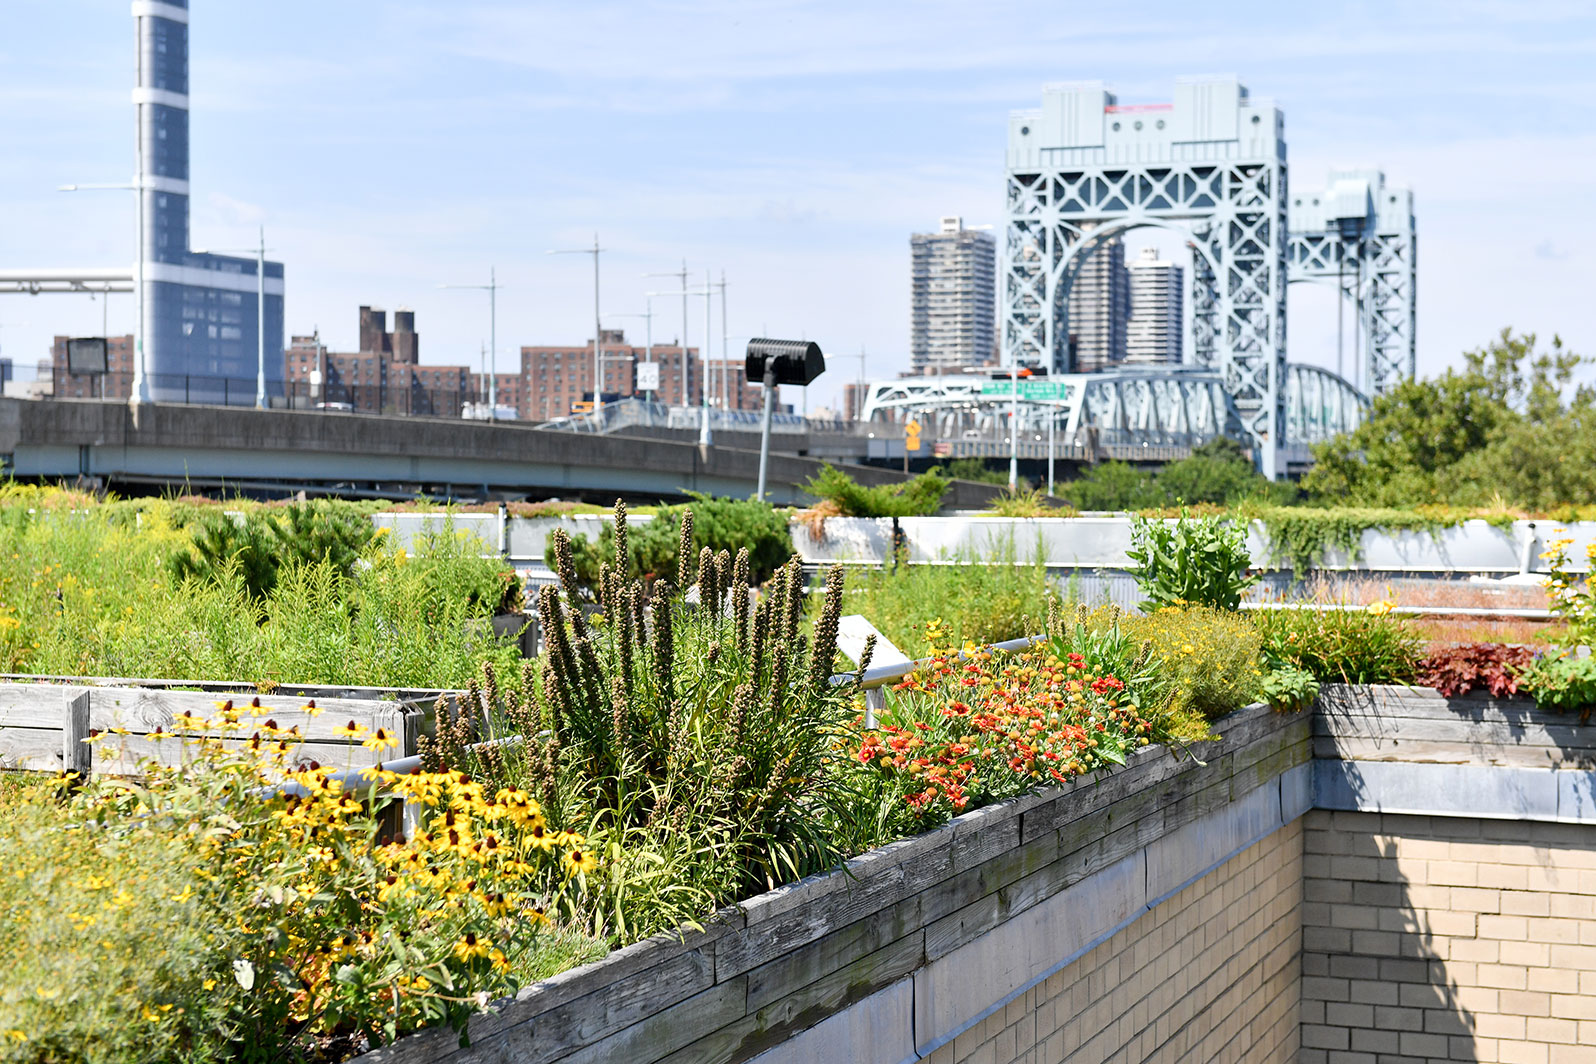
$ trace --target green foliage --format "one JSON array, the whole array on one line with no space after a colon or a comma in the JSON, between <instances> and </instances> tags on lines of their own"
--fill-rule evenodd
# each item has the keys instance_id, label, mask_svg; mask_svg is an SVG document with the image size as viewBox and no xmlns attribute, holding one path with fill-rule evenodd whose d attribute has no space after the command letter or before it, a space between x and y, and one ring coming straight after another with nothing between
<instances>
[{"instance_id":1,"label":"green foliage","mask_svg":"<svg viewBox=\"0 0 1596 1064\"><path fill-rule=\"evenodd\" d=\"M866 570L855 578L856 588L848 600L848 612L861 614L911 659L926 655L936 640L927 637L933 623L946 634L940 645L988 644L1035 634L1051 585L1039 545L1029 558L1020 558L1012 535L993 538L985 552L966 551L932 564Z\"/></svg>"},{"instance_id":2,"label":"green foliage","mask_svg":"<svg viewBox=\"0 0 1596 1064\"><path fill-rule=\"evenodd\" d=\"M835 507L837 515L855 517L889 517L928 516L936 514L951 484L938 470L933 469L905 483L882 485L868 487L860 484L848 474L826 463L814 478L799 486L801 491Z\"/></svg>"},{"instance_id":3,"label":"green foliage","mask_svg":"<svg viewBox=\"0 0 1596 1064\"><path fill-rule=\"evenodd\" d=\"M194 513L190 549L172 555L167 565L175 583L192 580L218 583L225 570L241 580L251 597L259 601L272 590L283 568L325 562L338 572L348 572L375 535L371 521L364 513L335 502L314 502L272 510L261 508L238 514L214 511Z\"/></svg>"},{"instance_id":4,"label":"green foliage","mask_svg":"<svg viewBox=\"0 0 1596 1064\"><path fill-rule=\"evenodd\" d=\"M1260 636L1246 618L1231 612L1202 607L1164 608L1144 616L1126 618L1123 625L1130 638L1150 641L1152 657L1167 688L1164 704L1153 708L1171 719L1170 729L1189 739L1204 738L1208 730L1204 722L1219 719L1255 700L1263 673Z\"/></svg>"},{"instance_id":5,"label":"green foliage","mask_svg":"<svg viewBox=\"0 0 1596 1064\"><path fill-rule=\"evenodd\" d=\"M750 556L750 575L757 585L767 580L794 553L785 513L761 501L718 498L695 494L691 505L659 508L651 521L628 526L628 579L641 579L650 584L659 579L675 578L679 570L680 532L685 512L692 510L692 554L695 559L701 549L736 551L746 548ZM595 544L585 536L570 537L572 560L581 590L589 600L596 600L602 565L614 561L614 528L606 527ZM559 568L552 537L545 547L545 563L552 569Z\"/></svg>"},{"instance_id":6,"label":"green foliage","mask_svg":"<svg viewBox=\"0 0 1596 1064\"><path fill-rule=\"evenodd\" d=\"M1580 711L1581 722L1587 721L1596 705L1596 657L1571 654L1553 655L1542 656L1523 671L1518 680L1518 688L1534 697L1538 708L1555 712Z\"/></svg>"},{"instance_id":7,"label":"green foliage","mask_svg":"<svg viewBox=\"0 0 1596 1064\"><path fill-rule=\"evenodd\" d=\"M1266 649L1273 660L1292 664L1310 673L1321 682L1357 684L1403 683L1412 679L1425 645L1419 633L1407 622L1378 609L1319 610L1290 608L1255 612L1254 622L1263 636Z\"/></svg>"},{"instance_id":8,"label":"green foliage","mask_svg":"<svg viewBox=\"0 0 1596 1064\"><path fill-rule=\"evenodd\" d=\"M1596 497L1596 467L1585 457L1596 452L1596 390L1576 383L1575 374L1588 360L1569 351L1554 336L1549 352L1538 349L1536 336L1504 330L1489 346L1464 354L1464 366L1428 380L1407 381L1374 400L1368 419L1356 430L1315 447L1316 463L1302 482L1305 492L1328 503L1404 507L1427 503L1473 506L1500 505L1546 509Z\"/></svg>"},{"instance_id":9,"label":"green foliage","mask_svg":"<svg viewBox=\"0 0 1596 1064\"><path fill-rule=\"evenodd\" d=\"M831 684L843 587L840 566L828 573L823 608L808 639L802 631L807 589L797 558L778 570L767 593L753 605L750 551L704 550L682 573L696 587L695 601L666 579L647 587L609 568L598 588L602 614L584 620L562 529L551 534L564 595L552 587L541 588L538 607L547 650L537 675L488 674L473 693L496 719L495 732L529 737L519 748L485 757L467 751L483 712L469 711L441 730L439 747L428 755L491 780L523 784L540 799L554 826L582 832L605 860L577 903L601 931L623 942L674 928L728 902L829 866L840 855L831 826L830 731L849 714L853 691ZM634 540L620 507L610 543Z\"/></svg>"},{"instance_id":10,"label":"green foliage","mask_svg":"<svg viewBox=\"0 0 1596 1064\"><path fill-rule=\"evenodd\" d=\"M1427 512L1389 508L1343 507L1269 507L1248 511L1261 521L1270 542L1273 561L1300 571L1317 567L1324 561L1327 551L1336 550L1353 560L1361 557L1361 541L1365 532L1375 530L1388 532L1421 531L1436 535L1448 522Z\"/></svg>"},{"instance_id":11,"label":"green foliage","mask_svg":"<svg viewBox=\"0 0 1596 1064\"><path fill-rule=\"evenodd\" d=\"M1002 517L1017 518L1064 516L1065 512L1050 503L1047 496L1039 489L1011 491L1006 488L986 511Z\"/></svg>"},{"instance_id":12,"label":"green foliage","mask_svg":"<svg viewBox=\"0 0 1596 1064\"><path fill-rule=\"evenodd\" d=\"M270 591L259 597L236 559L174 586L168 558L192 550L191 530L176 529L166 505L148 505L135 523L108 507L0 510L0 610L0 671L69 675L168 677L185 679L456 688L474 674L482 657L509 663L517 657L512 642L494 638L486 619L506 593L513 575L496 557L482 557L483 544L448 525L414 542L414 553L392 548L383 537L372 542L352 567L327 559L305 561L292 558L277 566Z\"/></svg>"},{"instance_id":13,"label":"green foliage","mask_svg":"<svg viewBox=\"0 0 1596 1064\"><path fill-rule=\"evenodd\" d=\"M1320 684L1310 673L1293 665L1283 664L1265 671L1259 683L1258 698L1279 712L1294 712L1309 706L1319 694Z\"/></svg>"},{"instance_id":14,"label":"green foliage","mask_svg":"<svg viewBox=\"0 0 1596 1064\"><path fill-rule=\"evenodd\" d=\"M938 470L945 478L998 485L1008 485L1008 475L1006 470L998 470L989 466L985 460L975 457L966 457L952 460L938 467Z\"/></svg>"},{"instance_id":15,"label":"green foliage","mask_svg":"<svg viewBox=\"0 0 1596 1064\"><path fill-rule=\"evenodd\" d=\"M1080 478L1063 486L1058 492L1081 510L1132 510L1161 509L1183 505L1236 505L1247 500L1277 504L1293 501L1296 491L1290 484L1272 484L1259 474L1239 444L1226 437L1217 437L1194 449L1191 455L1154 472L1117 461L1104 462L1088 468Z\"/></svg>"},{"instance_id":16,"label":"green foliage","mask_svg":"<svg viewBox=\"0 0 1596 1064\"><path fill-rule=\"evenodd\" d=\"M1133 516L1131 523L1132 548L1126 554L1138 564L1132 572L1147 600L1143 608L1194 605L1230 610L1238 609L1242 594L1259 579L1246 573L1251 561L1246 544L1245 525L1208 516L1192 517L1184 511L1173 523Z\"/></svg>"}]
</instances>

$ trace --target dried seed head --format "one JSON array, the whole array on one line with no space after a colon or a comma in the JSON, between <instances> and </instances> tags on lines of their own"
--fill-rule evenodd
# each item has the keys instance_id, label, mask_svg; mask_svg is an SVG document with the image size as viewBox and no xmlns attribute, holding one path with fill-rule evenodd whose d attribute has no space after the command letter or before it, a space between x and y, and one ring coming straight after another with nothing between
<instances>
[{"instance_id":1,"label":"dried seed head","mask_svg":"<svg viewBox=\"0 0 1596 1064\"><path fill-rule=\"evenodd\" d=\"M693 511L689 509L682 512L680 522L680 531L678 549L678 570L676 587L685 591L692 583L692 572L693 554L692 550L694 519Z\"/></svg>"}]
</instances>

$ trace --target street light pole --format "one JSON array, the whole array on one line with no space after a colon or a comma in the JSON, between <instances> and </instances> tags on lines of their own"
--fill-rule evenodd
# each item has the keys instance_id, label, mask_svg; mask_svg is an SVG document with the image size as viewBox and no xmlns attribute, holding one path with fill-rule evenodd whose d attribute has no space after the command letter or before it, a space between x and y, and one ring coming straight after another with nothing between
<instances>
[{"instance_id":1,"label":"street light pole","mask_svg":"<svg viewBox=\"0 0 1596 1064\"><path fill-rule=\"evenodd\" d=\"M484 290L488 292L490 300L490 338L486 377L486 392L488 400L489 420L496 420L497 408L496 395L496 293L500 287L496 281L496 268L490 265L490 281L486 284L438 284L438 289L459 289Z\"/></svg>"},{"instance_id":2,"label":"street light pole","mask_svg":"<svg viewBox=\"0 0 1596 1064\"><path fill-rule=\"evenodd\" d=\"M601 351L602 329L600 321L600 255L603 249L599 245L598 233L595 233L592 248L558 249L549 250L546 254L591 254L593 258L594 280L594 324L595 328L594 343L593 411L596 415L602 408L602 356Z\"/></svg>"},{"instance_id":3,"label":"street light pole","mask_svg":"<svg viewBox=\"0 0 1596 1064\"><path fill-rule=\"evenodd\" d=\"M257 259L258 302L257 306L258 348L257 384L256 403L257 408L264 409L268 407L265 373L266 366L265 313L264 301L265 295L265 257L264 230L262 225L259 231L259 241Z\"/></svg>"},{"instance_id":4,"label":"street light pole","mask_svg":"<svg viewBox=\"0 0 1596 1064\"><path fill-rule=\"evenodd\" d=\"M145 221L143 139L142 128L136 140L136 167L135 178L131 184L71 184L58 187L58 191L72 192L84 190L130 190L135 192L136 206L135 216L136 222L134 290L136 310L135 349L133 378L130 389L129 404L134 406L150 403L145 343L146 323L145 272Z\"/></svg>"},{"instance_id":5,"label":"street light pole","mask_svg":"<svg viewBox=\"0 0 1596 1064\"><path fill-rule=\"evenodd\" d=\"M720 282L716 286L719 290L722 313L722 359L723 409L729 410L733 388L731 366L729 359L726 294L727 282L723 268Z\"/></svg>"},{"instance_id":6,"label":"street light pole","mask_svg":"<svg viewBox=\"0 0 1596 1064\"><path fill-rule=\"evenodd\" d=\"M681 283L682 319L682 335L681 340L684 389L684 406L690 398L690 389L685 386L690 370L688 357L688 300L689 290L687 284L689 274L684 259L680 270L644 274L644 276L667 276L678 277ZM707 349L709 340L706 331L704 367L704 378L701 382L701 420L699 446L708 448L712 443L707 400L709 391ZM706 323L709 316L706 311Z\"/></svg>"}]
</instances>

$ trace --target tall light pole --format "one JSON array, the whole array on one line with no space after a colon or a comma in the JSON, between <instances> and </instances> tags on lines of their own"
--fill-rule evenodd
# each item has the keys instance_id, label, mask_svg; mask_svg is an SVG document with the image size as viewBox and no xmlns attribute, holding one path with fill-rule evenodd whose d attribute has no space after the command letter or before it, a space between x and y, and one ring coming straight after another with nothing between
<instances>
[{"instance_id":1,"label":"tall light pole","mask_svg":"<svg viewBox=\"0 0 1596 1064\"><path fill-rule=\"evenodd\" d=\"M256 407L264 410L268 405L265 383L266 349L264 324L265 320L265 277L264 272L266 247L264 243L264 229L261 225L258 244L255 248L194 250L195 254L241 254L253 250L257 256L257 317L258 335Z\"/></svg>"},{"instance_id":2,"label":"tall light pole","mask_svg":"<svg viewBox=\"0 0 1596 1064\"><path fill-rule=\"evenodd\" d=\"M686 295L701 295L706 299L705 308L705 319L706 327L702 361L703 365L704 385L702 394L701 419L699 446L704 447L711 446L713 439L710 423L711 415L709 402L711 321L712 299L714 292L709 273L706 269L706 283L703 289L684 290L684 306Z\"/></svg>"},{"instance_id":3,"label":"tall light pole","mask_svg":"<svg viewBox=\"0 0 1596 1064\"><path fill-rule=\"evenodd\" d=\"M724 268L721 273L721 280L714 287L719 289L722 313L722 361L723 409L729 410L733 386L731 368L728 349L728 332L726 294L727 284Z\"/></svg>"},{"instance_id":4,"label":"tall light pole","mask_svg":"<svg viewBox=\"0 0 1596 1064\"><path fill-rule=\"evenodd\" d=\"M84 190L117 190L134 192L136 203L135 217L136 221L134 288L136 315L134 367L129 399L130 406L150 403L145 340L146 336L145 241L145 216L143 139L142 130L136 140L136 159L135 178L131 184L72 184L60 186L59 191L73 192Z\"/></svg>"},{"instance_id":5,"label":"tall light pole","mask_svg":"<svg viewBox=\"0 0 1596 1064\"><path fill-rule=\"evenodd\" d=\"M496 399L496 293L500 287L496 281L496 268L490 265L490 281L486 284L439 284L438 289L460 289L485 290L489 293L490 303L490 333L487 381L487 389L489 420L496 420L497 405Z\"/></svg>"},{"instance_id":6,"label":"tall light pole","mask_svg":"<svg viewBox=\"0 0 1596 1064\"><path fill-rule=\"evenodd\" d=\"M593 411L596 415L602 408L602 357L601 352L602 330L600 319L600 256L603 249L599 245L598 234L595 233L592 248L548 250L547 254L589 254L593 255L594 299L594 364Z\"/></svg>"},{"instance_id":7,"label":"tall light pole","mask_svg":"<svg viewBox=\"0 0 1596 1064\"><path fill-rule=\"evenodd\" d=\"M688 271L684 259L680 271L671 271L644 273L643 277L678 277L681 285L680 292L682 312L682 324L681 345L684 389L684 406L690 398L690 389L687 384L691 369L687 354L688 350ZM710 441L707 406L701 420L700 446L708 446ZM707 377L701 384L701 396L707 395L708 384Z\"/></svg>"}]
</instances>

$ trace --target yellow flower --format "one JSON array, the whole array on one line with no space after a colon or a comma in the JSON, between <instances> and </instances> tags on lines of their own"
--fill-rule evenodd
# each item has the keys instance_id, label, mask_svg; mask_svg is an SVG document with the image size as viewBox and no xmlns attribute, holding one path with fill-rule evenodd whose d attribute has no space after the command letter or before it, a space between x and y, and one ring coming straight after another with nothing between
<instances>
[{"instance_id":1,"label":"yellow flower","mask_svg":"<svg viewBox=\"0 0 1596 1064\"><path fill-rule=\"evenodd\" d=\"M357 738L368 733L369 729L364 725L358 723L351 719L347 724L333 729L333 734L338 737Z\"/></svg>"},{"instance_id":2,"label":"yellow flower","mask_svg":"<svg viewBox=\"0 0 1596 1064\"><path fill-rule=\"evenodd\" d=\"M574 849L565 854L562 862L568 876L587 873L595 871L599 865L597 857L591 851L580 849Z\"/></svg>"},{"instance_id":3,"label":"yellow flower","mask_svg":"<svg viewBox=\"0 0 1596 1064\"><path fill-rule=\"evenodd\" d=\"M363 741L361 745L365 748L379 751L397 747L399 743L399 738L387 735L384 729L378 728L374 735Z\"/></svg>"},{"instance_id":4,"label":"yellow flower","mask_svg":"<svg viewBox=\"0 0 1596 1064\"><path fill-rule=\"evenodd\" d=\"M318 707L314 699L310 699L306 704L300 707L300 710L313 718L318 716L325 711L325 707Z\"/></svg>"},{"instance_id":5,"label":"yellow flower","mask_svg":"<svg viewBox=\"0 0 1596 1064\"><path fill-rule=\"evenodd\" d=\"M489 953L489 945L484 941L480 939L472 932L467 932L465 936L454 945L454 952L457 958L463 961L469 961L478 957L486 957Z\"/></svg>"},{"instance_id":6,"label":"yellow flower","mask_svg":"<svg viewBox=\"0 0 1596 1064\"><path fill-rule=\"evenodd\" d=\"M1370 604L1367 608L1367 613L1378 616L1389 614L1393 608L1395 604L1388 600L1381 600Z\"/></svg>"}]
</instances>

